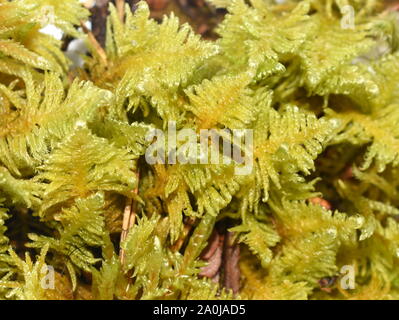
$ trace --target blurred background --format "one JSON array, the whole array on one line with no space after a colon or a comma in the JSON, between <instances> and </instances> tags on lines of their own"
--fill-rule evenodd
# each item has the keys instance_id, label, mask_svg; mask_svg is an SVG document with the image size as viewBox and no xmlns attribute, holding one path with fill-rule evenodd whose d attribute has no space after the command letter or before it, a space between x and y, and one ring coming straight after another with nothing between
<instances>
[{"instance_id":1,"label":"blurred background","mask_svg":"<svg viewBox=\"0 0 399 320\"><path fill-rule=\"evenodd\" d=\"M211 39L217 38L214 31L215 27L223 18L226 12L222 9L216 9L204 0L146 0L151 10L151 17L157 20L160 20L164 14L168 14L172 12L177 16L182 23L188 22L197 33L201 34L204 38ZM89 8L92 13L92 31L101 44L104 40L105 24L104 22L107 14L107 10L109 2L115 3L115 0L83 0L85 6ZM131 7L134 11L135 6L140 0L125 0Z\"/></svg>"},{"instance_id":2,"label":"blurred background","mask_svg":"<svg viewBox=\"0 0 399 320\"><path fill-rule=\"evenodd\" d=\"M146 0L151 10L151 17L159 21L164 14L168 14L172 12L178 17L182 23L187 22L192 26L195 31L207 39L214 39L218 37L214 31L215 27L223 18L226 13L224 9L216 9L204 0ZM105 19L109 2L115 3L115 0L82 0L92 13L93 32L100 43L103 43L105 34ZM380 0L387 9L394 10L399 10L399 0ZM133 10L139 0L124 0L129 4ZM276 0L276 3L282 3L286 0Z\"/></svg>"}]
</instances>

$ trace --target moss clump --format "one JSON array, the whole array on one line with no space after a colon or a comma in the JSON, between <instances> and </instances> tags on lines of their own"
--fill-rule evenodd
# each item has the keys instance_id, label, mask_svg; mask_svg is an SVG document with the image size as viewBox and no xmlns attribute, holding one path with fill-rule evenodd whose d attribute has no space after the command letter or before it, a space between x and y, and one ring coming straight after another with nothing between
<instances>
[{"instance_id":1,"label":"moss clump","mask_svg":"<svg viewBox=\"0 0 399 320\"><path fill-rule=\"evenodd\" d=\"M219 40L205 41L186 24L181 25L173 14L159 22L152 20L146 2L139 2L135 11L110 4L105 49L100 46L90 32L84 33L79 26L90 14L77 0L62 1L0 0L0 299L396 299L399 295L399 196L399 85L398 15L378 0L340 1L289 1L279 4L269 0L213 0L209 2L229 12L216 30ZM62 42L40 31L48 24L53 23L68 36L85 40L88 50L82 67L74 67L61 49ZM149 150L163 142L171 149L173 138L159 134L177 128L177 147L180 152L175 162L169 151L167 161L151 161ZM209 147L220 160L216 163L206 164L203 146ZM200 143L201 130L215 130L217 139ZM214 142L221 137L232 145L232 155ZM244 158L244 163L236 162L238 155Z\"/></svg>"}]
</instances>

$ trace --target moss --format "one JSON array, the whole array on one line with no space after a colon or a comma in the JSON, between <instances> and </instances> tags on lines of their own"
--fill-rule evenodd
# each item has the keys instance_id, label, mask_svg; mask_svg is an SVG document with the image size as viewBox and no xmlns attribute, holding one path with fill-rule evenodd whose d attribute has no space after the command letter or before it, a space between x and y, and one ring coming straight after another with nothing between
<instances>
[{"instance_id":1,"label":"moss","mask_svg":"<svg viewBox=\"0 0 399 320\"><path fill-rule=\"evenodd\" d=\"M151 19L147 4L141 1L133 13L126 5L122 22L121 11L110 5L105 48L101 47L89 31L86 35L78 27L89 15L77 0L60 1L0 0L0 299L398 299L399 290L399 227L398 223L399 151L399 66L397 13L385 10L382 1L287 1L283 4L261 0L208 1L228 12L217 28L218 40L204 40L172 14L158 22ZM63 43L39 31L51 17L67 36L84 39L88 48L82 68L73 68L61 49ZM149 150L163 143L173 146L173 137L160 134L176 126L178 158L173 164L173 153L166 154L170 163L149 161ZM203 130L214 130L216 139L201 144L200 136ZM218 163L205 163L204 146L220 158ZM217 140L228 142L235 154L215 144Z\"/></svg>"}]
</instances>

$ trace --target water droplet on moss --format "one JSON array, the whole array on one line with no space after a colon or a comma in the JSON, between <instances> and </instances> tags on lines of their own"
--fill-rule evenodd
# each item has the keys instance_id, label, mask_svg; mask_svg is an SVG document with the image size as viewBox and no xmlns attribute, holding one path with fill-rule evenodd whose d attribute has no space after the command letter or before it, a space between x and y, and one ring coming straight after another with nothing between
<instances>
[{"instance_id":1,"label":"water droplet on moss","mask_svg":"<svg viewBox=\"0 0 399 320\"><path fill-rule=\"evenodd\" d=\"M86 121L81 120L77 120L79 121L76 121L75 126L76 129L85 128L87 127L87 125Z\"/></svg>"},{"instance_id":2,"label":"water droplet on moss","mask_svg":"<svg viewBox=\"0 0 399 320\"><path fill-rule=\"evenodd\" d=\"M336 238L337 234L337 229L334 227L332 227L326 230L327 234L334 238Z\"/></svg>"},{"instance_id":3,"label":"water droplet on moss","mask_svg":"<svg viewBox=\"0 0 399 320\"><path fill-rule=\"evenodd\" d=\"M364 217L359 214L356 215L350 218L354 221L355 225L356 230L357 229L361 227L364 223L365 221Z\"/></svg>"}]
</instances>

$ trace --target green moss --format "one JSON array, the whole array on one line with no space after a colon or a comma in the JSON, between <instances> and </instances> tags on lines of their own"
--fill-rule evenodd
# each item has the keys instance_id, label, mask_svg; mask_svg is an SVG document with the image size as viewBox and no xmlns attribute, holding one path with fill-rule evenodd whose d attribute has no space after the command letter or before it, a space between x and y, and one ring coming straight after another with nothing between
<instances>
[{"instance_id":1,"label":"green moss","mask_svg":"<svg viewBox=\"0 0 399 320\"><path fill-rule=\"evenodd\" d=\"M397 13L384 11L383 1L287 1L281 5L265 0L208 1L229 11L217 30L220 38L213 42L204 40L172 15L159 23L149 18L150 12L145 2L140 2L134 14L126 5L125 21L121 22L115 8L111 5L108 19L106 48L102 49L78 30L80 22L88 17L88 12L76 0L60 1L0 0L0 299L397 299L399 295L399 169L399 63ZM189 129L198 134L201 129L253 130L253 149L235 145L242 154L253 153L253 169L239 176L235 162L219 164L150 164L146 159L150 134L167 128L174 120L178 130ZM206 262L200 257L213 232L222 227L229 230L240 245L240 289L235 293L222 281L216 282L198 275ZM70 36L84 38L89 49L83 68L68 72L70 63L61 50L61 42L41 33L44 12L50 7L58 27ZM349 7L354 10L353 25L341 24ZM55 288L43 288L43 277L54 275ZM354 287L345 286L350 268L354 271ZM226 154L217 149L220 158L226 160ZM46 273L45 265L52 267L54 272Z\"/></svg>"}]
</instances>

